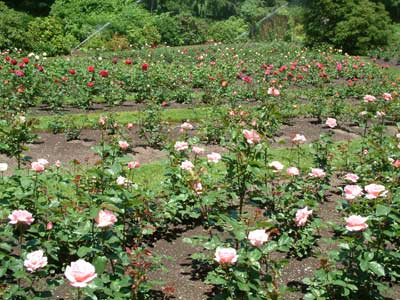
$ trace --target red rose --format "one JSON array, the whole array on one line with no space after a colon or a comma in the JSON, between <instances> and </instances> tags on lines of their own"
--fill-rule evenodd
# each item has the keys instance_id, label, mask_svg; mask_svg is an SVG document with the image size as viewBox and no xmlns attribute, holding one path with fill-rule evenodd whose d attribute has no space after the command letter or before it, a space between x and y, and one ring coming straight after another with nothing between
<instances>
[{"instance_id":1,"label":"red rose","mask_svg":"<svg viewBox=\"0 0 400 300\"><path fill-rule=\"evenodd\" d=\"M6 56L5 59L8 63L11 59L9 56Z\"/></svg>"},{"instance_id":2,"label":"red rose","mask_svg":"<svg viewBox=\"0 0 400 300\"><path fill-rule=\"evenodd\" d=\"M133 62L129 59L126 59L125 62L126 65L131 65L132 63Z\"/></svg>"},{"instance_id":3,"label":"red rose","mask_svg":"<svg viewBox=\"0 0 400 300\"><path fill-rule=\"evenodd\" d=\"M17 65L18 63L19 62L15 59L13 59L9 62L13 65Z\"/></svg>"},{"instance_id":4,"label":"red rose","mask_svg":"<svg viewBox=\"0 0 400 300\"><path fill-rule=\"evenodd\" d=\"M118 58L114 57L113 59L112 57L112 62L115 64L117 64L118 60Z\"/></svg>"},{"instance_id":5,"label":"red rose","mask_svg":"<svg viewBox=\"0 0 400 300\"><path fill-rule=\"evenodd\" d=\"M72 75L75 75L76 74L76 70L72 69L71 68L68 72Z\"/></svg>"},{"instance_id":6,"label":"red rose","mask_svg":"<svg viewBox=\"0 0 400 300\"><path fill-rule=\"evenodd\" d=\"M22 60L24 64L28 64L30 62L29 58L22 58Z\"/></svg>"},{"instance_id":7,"label":"red rose","mask_svg":"<svg viewBox=\"0 0 400 300\"><path fill-rule=\"evenodd\" d=\"M64 81L68 81L68 78L64 76L60 78Z\"/></svg>"},{"instance_id":8,"label":"red rose","mask_svg":"<svg viewBox=\"0 0 400 300\"><path fill-rule=\"evenodd\" d=\"M108 71L104 70L101 70L99 73L100 76L103 77L108 77L109 74Z\"/></svg>"},{"instance_id":9,"label":"red rose","mask_svg":"<svg viewBox=\"0 0 400 300\"><path fill-rule=\"evenodd\" d=\"M95 71L95 67L94 66L90 66L87 68L88 72L93 73Z\"/></svg>"},{"instance_id":10,"label":"red rose","mask_svg":"<svg viewBox=\"0 0 400 300\"><path fill-rule=\"evenodd\" d=\"M41 66L39 65L38 64L37 69L39 72L43 72L44 70L45 69Z\"/></svg>"},{"instance_id":11,"label":"red rose","mask_svg":"<svg viewBox=\"0 0 400 300\"><path fill-rule=\"evenodd\" d=\"M94 87L95 83L91 81L92 82L90 82L86 85L90 88Z\"/></svg>"},{"instance_id":12,"label":"red rose","mask_svg":"<svg viewBox=\"0 0 400 300\"><path fill-rule=\"evenodd\" d=\"M142 64L142 71L147 71L149 66L147 63L143 63L145 64Z\"/></svg>"},{"instance_id":13,"label":"red rose","mask_svg":"<svg viewBox=\"0 0 400 300\"><path fill-rule=\"evenodd\" d=\"M15 75L17 75L19 77L23 77L25 75L23 71L17 70L16 72L15 70Z\"/></svg>"}]
</instances>

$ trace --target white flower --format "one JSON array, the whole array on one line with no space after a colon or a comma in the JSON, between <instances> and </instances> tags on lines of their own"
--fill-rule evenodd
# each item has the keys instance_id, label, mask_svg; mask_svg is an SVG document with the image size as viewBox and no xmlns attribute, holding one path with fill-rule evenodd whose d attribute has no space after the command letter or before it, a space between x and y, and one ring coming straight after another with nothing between
<instances>
[{"instance_id":1,"label":"white flower","mask_svg":"<svg viewBox=\"0 0 400 300\"><path fill-rule=\"evenodd\" d=\"M7 171L8 167L8 164L6 163L0 163L0 172L3 172Z\"/></svg>"}]
</instances>

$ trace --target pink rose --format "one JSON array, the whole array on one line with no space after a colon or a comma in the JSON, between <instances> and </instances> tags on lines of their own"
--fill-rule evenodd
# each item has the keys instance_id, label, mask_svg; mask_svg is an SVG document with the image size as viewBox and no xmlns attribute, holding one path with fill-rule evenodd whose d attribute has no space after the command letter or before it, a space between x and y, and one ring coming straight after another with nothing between
<instances>
[{"instance_id":1,"label":"pink rose","mask_svg":"<svg viewBox=\"0 0 400 300\"><path fill-rule=\"evenodd\" d=\"M195 182L192 187L193 187L193 189L196 193L197 194L199 195L202 194L203 188L201 182Z\"/></svg>"},{"instance_id":2,"label":"pink rose","mask_svg":"<svg viewBox=\"0 0 400 300\"><path fill-rule=\"evenodd\" d=\"M100 123L98 124L105 125L106 121L106 118L101 116L98 121Z\"/></svg>"},{"instance_id":3,"label":"pink rose","mask_svg":"<svg viewBox=\"0 0 400 300\"><path fill-rule=\"evenodd\" d=\"M48 222L46 226L47 231L48 230L52 230L53 228L53 223L52 222Z\"/></svg>"},{"instance_id":4,"label":"pink rose","mask_svg":"<svg viewBox=\"0 0 400 300\"><path fill-rule=\"evenodd\" d=\"M199 147L195 146L193 147L192 148L192 152L196 154L196 155L200 155L204 153L205 149L204 151L204 148Z\"/></svg>"},{"instance_id":5,"label":"pink rose","mask_svg":"<svg viewBox=\"0 0 400 300\"><path fill-rule=\"evenodd\" d=\"M274 169L274 172L278 172L282 170L284 166L283 165L283 164L278 161L274 161L270 163L269 164L268 166Z\"/></svg>"},{"instance_id":6,"label":"pink rose","mask_svg":"<svg viewBox=\"0 0 400 300\"><path fill-rule=\"evenodd\" d=\"M394 160L396 161L392 162L392 166L396 167L394 168L399 168L400 166L400 160Z\"/></svg>"},{"instance_id":7,"label":"pink rose","mask_svg":"<svg viewBox=\"0 0 400 300\"><path fill-rule=\"evenodd\" d=\"M356 185L347 185L344 187L345 197L348 200L352 200L363 195L362 189L360 186Z\"/></svg>"},{"instance_id":8,"label":"pink rose","mask_svg":"<svg viewBox=\"0 0 400 300\"><path fill-rule=\"evenodd\" d=\"M269 233L265 233L267 232L263 229L259 230L250 231L248 235L248 239L251 245L258 247L262 246L264 243L268 241L269 237Z\"/></svg>"},{"instance_id":9,"label":"pink rose","mask_svg":"<svg viewBox=\"0 0 400 300\"><path fill-rule=\"evenodd\" d=\"M384 197L387 193L384 186L382 185L372 184L370 184L364 187L364 188L367 193L366 198L369 199L374 199L380 197Z\"/></svg>"},{"instance_id":10,"label":"pink rose","mask_svg":"<svg viewBox=\"0 0 400 300\"><path fill-rule=\"evenodd\" d=\"M308 174L310 177L317 178L322 178L326 176L326 174L323 169L317 168L312 168L310 173Z\"/></svg>"},{"instance_id":11,"label":"pink rose","mask_svg":"<svg viewBox=\"0 0 400 300\"><path fill-rule=\"evenodd\" d=\"M306 142L306 140L305 136L300 134L296 134L294 138L292 140L293 143L296 144L302 144Z\"/></svg>"},{"instance_id":12,"label":"pink rose","mask_svg":"<svg viewBox=\"0 0 400 300\"><path fill-rule=\"evenodd\" d=\"M180 166L181 169L184 170L189 171L193 169L194 167L193 163L187 160L186 160L182 162Z\"/></svg>"},{"instance_id":13,"label":"pink rose","mask_svg":"<svg viewBox=\"0 0 400 300\"><path fill-rule=\"evenodd\" d=\"M365 103L367 103L374 102L376 99L376 97L371 95L366 95L365 97L364 95L364 99L363 97Z\"/></svg>"},{"instance_id":14,"label":"pink rose","mask_svg":"<svg viewBox=\"0 0 400 300\"><path fill-rule=\"evenodd\" d=\"M261 140L261 138L258 133L254 130L243 130L243 134L248 144L256 144L260 142Z\"/></svg>"},{"instance_id":15,"label":"pink rose","mask_svg":"<svg viewBox=\"0 0 400 300\"><path fill-rule=\"evenodd\" d=\"M287 174L290 176L298 176L300 173L299 169L296 167L289 167L287 170Z\"/></svg>"},{"instance_id":16,"label":"pink rose","mask_svg":"<svg viewBox=\"0 0 400 300\"><path fill-rule=\"evenodd\" d=\"M355 183L358 181L359 178L360 177L355 174L351 173L347 173L344 178L345 180Z\"/></svg>"},{"instance_id":17,"label":"pink rose","mask_svg":"<svg viewBox=\"0 0 400 300\"><path fill-rule=\"evenodd\" d=\"M26 269L30 272L33 272L47 265L47 257L43 256L44 252L42 250L38 250L27 254L26 260L25 258L24 262L24 265Z\"/></svg>"},{"instance_id":18,"label":"pink rose","mask_svg":"<svg viewBox=\"0 0 400 300\"><path fill-rule=\"evenodd\" d=\"M62 164L61 163L59 160L57 160L54 165L56 166L54 167L60 168Z\"/></svg>"},{"instance_id":19,"label":"pink rose","mask_svg":"<svg viewBox=\"0 0 400 300\"><path fill-rule=\"evenodd\" d=\"M177 141L174 146L175 150L178 151L183 151L187 149L188 149L188 144L187 142L183 142Z\"/></svg>"},{"instance_id":20,"label":"pink rose","mask_svg":"<svg viewBox=\"0 0 400 300\"><path fill-rule=\"evenodd\" d=\"M385 112L381 111L377 111L376 114L377 117L384 117L386 115Z\"/></svg>"},{"instance_id":21,"label":"pink rose","mask_svg":"<svg viewBox=\"0 0 400 300\"><path fill-rule=\"evenodd\" d=\"M270 87L269 89L268 87L268 95L275 96L275 97L280 95L280 91L274 87Z\"/></svg>"},{"instance_id":22,"label":"pink rose","mask_svg":"<svg viewBox=\"0 0 400 300\"><path fill-rule=\"evenodd\" d=\"M20 223L30 225L34 222L35 219L33 218L31 213L25 210L14 210L8 217L10 221L8 222L11 224L15 224Z\"/></svg>"},{"instance_id":23,"label":"pink rose","mask_svg":"<svg viewBox=\"0 0 400 300\"><path fill-rule=\"evenodd\" d=\"M131 169L138 168L140 167L140 163L137 161L130 161L132 162L128 162L128 168Z\"/></svg>"},{"instance_id":24,"label":"pink rose","mask_svg":"<svg viewBox=\"0 0 400 300\"><path fill-rule=\"evenodd\" d=\"M384 92L383 97L386 101L389 101L393 99L392 95L389 93L385 93Z\"/></svg>"},{"instance_id":25,"label":"pink rose","mask_svg":"<svg viewBox=\"0 0 400 300\"><path fill-rule=\"evenodd\" d=\"M327 118L326 123L325 123L328 127L333 128L335 128L337 126L337 122L336 119L332 118Z\"/></svg>"},{"instance_id":26,"label":"pink rose","mask_svg":"<svg viewBox=\"0 0 400 300\"><path fill-rule=\"evenodd\" d=\"M311 215L313 211L312 210L308 210L308 207L304 207L306 208L300 209L296 212L296 215L295 220L296 226L300 227L305 225L307 221L309 216Z\"/></svg>"},{"instance_id":27,"label":"pink rose","mask_svg":"<svg viewBox=\"0 0 400 300\"><path fill-rule=\"evenodd\" d=\"M134 127L133 123L128 123L127 126L128 129L132 129Z\"/></svg>"},{"instance_id":28,"label":"pink rose","mask_svg":"<svg viewBox=\"0 0 400 300\"><path fill-rule=\"evenodd\" d=\"M118 143L120 148L123 150L127 150L129 148L129 144L125 141L119 141Z\"/></svg>"},{"instance_id":29,"label":"pink rose","mask_svg":"<svg viewBox=\"0 0 400 300\"><path fill-rule=\"evenodd\" d=\"M180 129L181 127L181 131L188 130L193 130L194 126L193 128L193 125L187 122L183 122L185 123L181 124Z\"/></svg>"},{"instance_id":30,"label":"pink rose","mask_svg":"<svg viewBox=\"0 0 400 300\"><path fill-rule=\"evenodd\" d=\"M215 256L215 261L216 261L221 264L233 264L237 262L238 256L236 250L233 248L225 248L219 247L216 249Z\"/></svg>"},{"instance_id":31,"label":"pink rose","mask_svg":"<svg viewBox=\"0 0 400 300\"><path fill-rule=\"evenodd\" d=\"M100 210L97 215L95 219L96 224L97 222L97 227L102 228L106 227L111 226L117 221L117 217L111 211L107 210Z\"/></svg>"},{"instance_id":32,"label":"pink rose","mask_svg":"<svg viewBox=\"0 0 400 300\"><path fill-rule=\"evenodd\" d=\"M36 172L41 172L45 170L45 166L42 164L38 162L32 162L31 166L31 170L35 171Z\"/></svg>"},{"instance_id":33,"label":"pink rose","mask_svg":"<svg viewBox=\"0 0 400 300\"><path fill-rule=\"evenodd\" d=\"M360 231L364 230L369 227L368 226L366 223L366 222L368 218L366 217L362 217L358 215L353 215L347 218L346 219L346 229L350 231Z\"/></svg>"},{"instance_id":34,"label":"pink rose","mask_svg":"<svg viewBox=\"0 0 400 300\"><path fill-rule=\"evenodd\" d=\"M69 281L72 286L74 287L83 288L87 286L91 281L97 277L94 266L91 264L82 259L79 259L78 261L72 262L70 266L67 266L64 274Z\"/></svg>"},{"instance_id":35,"label":"pink rose","mask_svg":"<svg viewBox=\"0 0 400 300\"><path fill-rule=\"evenodd\" d=\"M207 155L208 162L211 163L218 163L221 159L222 158L220 154L215 152L211 152L213 153Z\"/></svg>"}]
</instances>

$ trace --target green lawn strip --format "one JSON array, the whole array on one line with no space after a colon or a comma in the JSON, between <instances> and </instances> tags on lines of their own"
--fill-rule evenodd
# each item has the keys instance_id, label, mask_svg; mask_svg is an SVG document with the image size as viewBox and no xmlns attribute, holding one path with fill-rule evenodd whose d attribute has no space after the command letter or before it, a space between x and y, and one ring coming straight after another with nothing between
<instances>
[{"instance_id":1,"label":"green lawn strip","mask_svg":"<svg viewBox=\"0 0 400 300\"><path fill-rule=\"evenodd\" d=\"M113 112L109 113L105 112L81 114L73 114L59 115L43 116L33 117L38 122L35 126L35 130L40 131L48 131L50 123L56 120L60 120L68 122L73 122L80 125L83 128L91 128L96 125L100 116L112 116L119 124L138 123L143 113L144 112L134 111L131 112ZM180 122L188 120L197 121L204 119L212 109L208 107L202 107L204 108L180 109L169 109L162 111L162 117L163 121L174 122Z\"/></svg>"},{"instance_id":2,"label":"green lawn strip","mask_svg":"<svg viewBox=\"0 0 400 300\"><path fill-rule=\"evenodd\" d=\"M162 160L142 165L140 168L134 170L133 177L133 181L137 184L151 190L156 194L161 193L163 188L162 183L166 178L165 175L168 164L168 160ZM297 163L297 152L296 148L270 148L268 152L269 158L268 163L277 160L284 164L285 168L293 166L299 167L304 174L310 172L312 167L318 167L314 164L311 144L301 146L300 167ZM335 170L344 170L346 167L346 159L350 160L355 159L356 155L361 150L361 139L357 138L349 142L336 142L332 145L333 159L332 164ZM345 146L349 148L348 155L347 157L338 151L339 148ZM216 167L222 172L226 170L223 164L217 164Z\"/></svg>"}]
</instances>

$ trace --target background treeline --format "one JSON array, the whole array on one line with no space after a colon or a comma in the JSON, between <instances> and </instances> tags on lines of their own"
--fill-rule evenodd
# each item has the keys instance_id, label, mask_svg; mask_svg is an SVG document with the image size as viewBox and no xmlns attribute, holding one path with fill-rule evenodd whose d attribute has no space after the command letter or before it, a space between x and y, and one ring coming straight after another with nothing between
<instances>
[{"instance_id":1,"label":"background treeline","mask_svg":"<svg viewBox=\"0 0 400 300\"><path fill-rule=\"evenodd\" d=\"M85 45L85 49L98 48L114 50L163 44L174 46L204 43L210 40L225 42L233 42L241 39L252 38L267 40L279 39L304 41L307 45L325 44L343 48L345 51L361 53L367 49L380 45L385 45L390 42L394 32L392 22L400 21L400 0L299 0L295 1L271 0L94 0L27 0L13 1L0 1L0 49L19 48L29 51L46 52L50 55L67 53L103 24L112 23L108 28Z\"/></svg>"}]
</instances>

